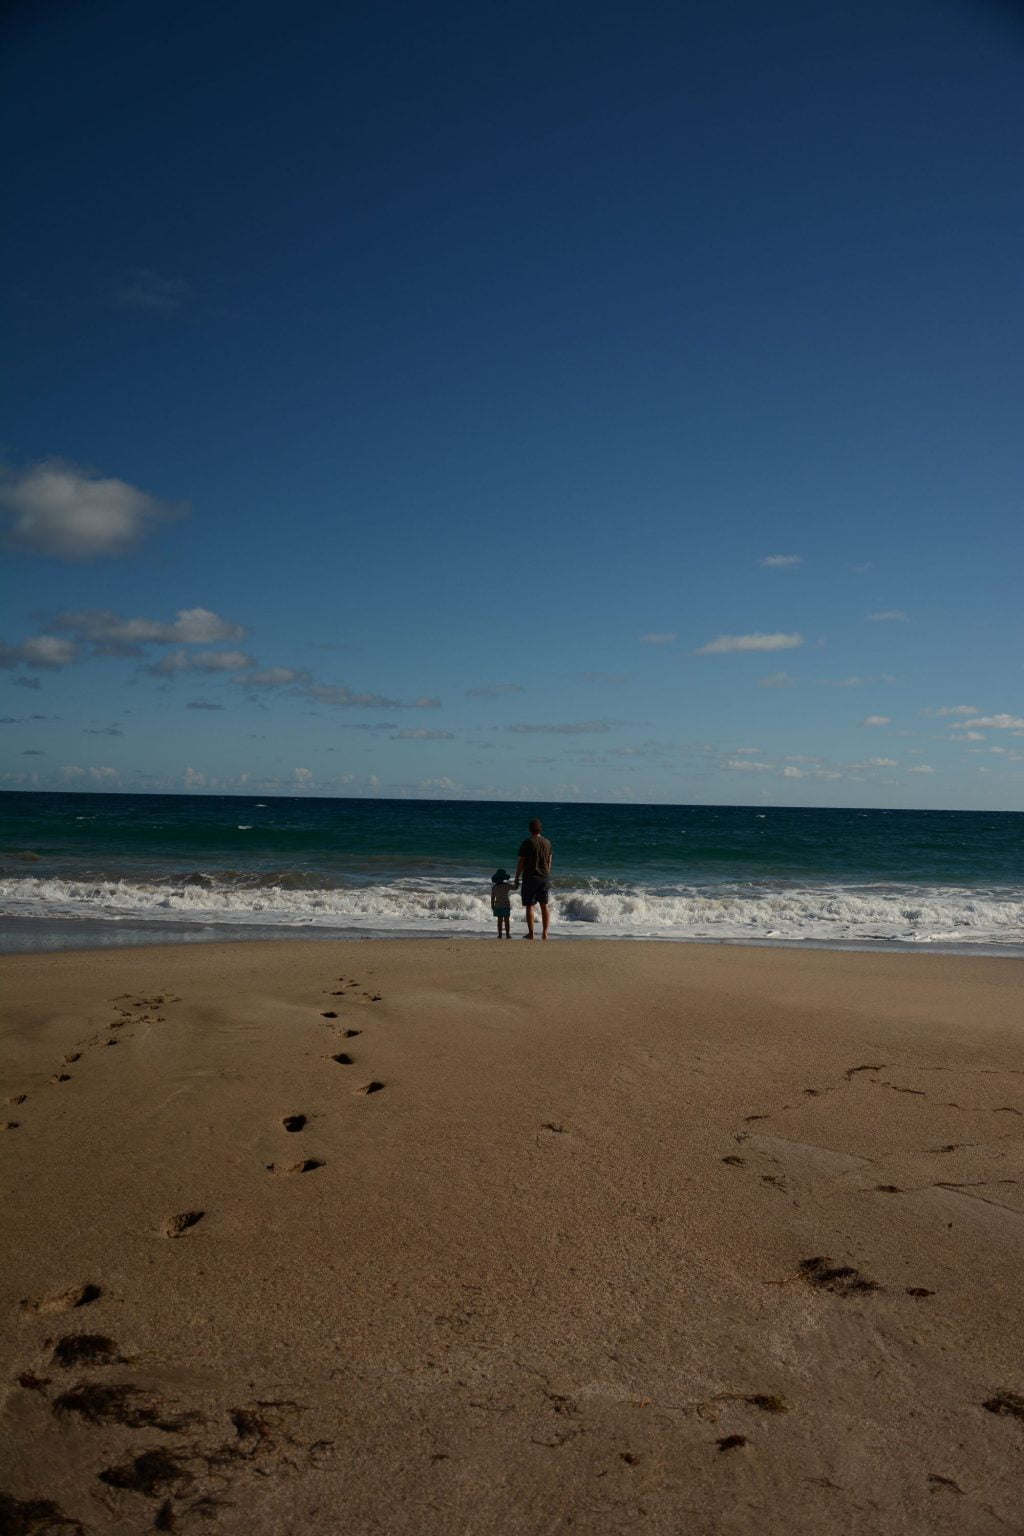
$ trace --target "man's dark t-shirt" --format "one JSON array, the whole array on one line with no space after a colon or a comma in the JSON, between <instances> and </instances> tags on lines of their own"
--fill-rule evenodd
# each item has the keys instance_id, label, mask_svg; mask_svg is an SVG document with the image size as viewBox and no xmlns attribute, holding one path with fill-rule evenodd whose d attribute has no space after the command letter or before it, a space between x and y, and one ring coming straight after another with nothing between
<instances>
[{"instance_id":1,"label":"man's dark t-shirt","mask_svg":"<svg viewBox=\"0 0 1024 1536\"><path fill-rule=\"evenodd\" d=\"M523 858L523 880L549 881L552 862L552 843L542 835L536 834L523 841L517 856Z\"/></svg>"}]
</instances>

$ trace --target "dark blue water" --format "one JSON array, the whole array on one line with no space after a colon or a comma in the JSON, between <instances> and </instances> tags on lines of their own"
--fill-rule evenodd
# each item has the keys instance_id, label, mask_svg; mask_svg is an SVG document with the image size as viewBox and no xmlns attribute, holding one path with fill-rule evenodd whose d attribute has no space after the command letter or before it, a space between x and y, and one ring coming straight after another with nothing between
<instances>
[{"instance_id":1,"label":"dark blue water","mask_svg":"<svg viewBox=\"0 0 1024 1536\"><path fill-rule=\"evenodd\" d=\"M397 801L340 799L6 793L0 799L0 920L22 948L33 921L155 931L216 928L386 934L488 932L487 891L490 873L500 864L512 869L529 816L540 815L555 846L555 916L564 932L573 934L781 941L922 943L1007 949L1024 944L1024 814L1003 813Z\"/></svg>"}]
</instances>

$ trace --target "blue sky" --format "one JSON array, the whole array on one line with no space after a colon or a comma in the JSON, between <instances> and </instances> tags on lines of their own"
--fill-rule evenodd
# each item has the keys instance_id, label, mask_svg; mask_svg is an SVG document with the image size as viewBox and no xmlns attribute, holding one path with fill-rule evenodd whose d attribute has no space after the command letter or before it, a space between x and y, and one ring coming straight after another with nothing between
<instances>
[{"instance_id":1,"label":"blue sky","mask_svg":"<svg viewBox=\"0 0 1024 1536\"><path fill-rule=\"evenodd\" d=\"M0 40L0 127L8 144L3 252L0 517L6 546L0 657L0 780L4 787L988 808L1024 806L1024 656L1021 625L1024 350L1024 24L1015 6L942 0L734 0L623 4L210 6L40 3L9 11Z\"/></svg>"}]
</instances>

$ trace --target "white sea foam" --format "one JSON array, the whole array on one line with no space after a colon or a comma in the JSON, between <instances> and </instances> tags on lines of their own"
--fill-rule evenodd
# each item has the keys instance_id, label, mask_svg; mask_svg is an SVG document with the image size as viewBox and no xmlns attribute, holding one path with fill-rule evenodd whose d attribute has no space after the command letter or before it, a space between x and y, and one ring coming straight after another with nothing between
<instances>
[{"instance_id":1,"label":"white sea foam","mask_svg":"<svg viewBox=\"0 0 1024 1536\"><path fill-rule=\"evenodd\" d=\"M779 941L856 942L1024 947L1024 889L979 891L966 888L859 885L664 887L659 890L624 885L617 888L567 889L553 892L554 921L574 936ZM493 924L487 892L476 881L411 879L325 889L193 877L188 881L88 881L34 877L0 879L0 916L173 923L182 922L370 933L486 933Z\"/></svg>"}]
</instances>

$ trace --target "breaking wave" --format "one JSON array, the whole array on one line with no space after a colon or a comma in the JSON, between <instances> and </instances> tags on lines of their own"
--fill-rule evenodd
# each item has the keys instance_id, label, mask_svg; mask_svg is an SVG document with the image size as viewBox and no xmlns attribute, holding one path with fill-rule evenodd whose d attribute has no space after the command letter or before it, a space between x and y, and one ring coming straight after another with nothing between
<instances>
[{"instance_id":1,"label":"breaking wave","mask_svg":"<svg viewBox=\"0 0 1024 1536\"><path fill-rule=\"evenodd\" d=\"M833 943L894 943L1024 948L1024 889L815 884L647 887L636 885L598 886L556 889L552 895L555 922L574 936ZM173 925L186 923L375 935L488 934L493 923L486 890L477 880L413 878L331 887L301 887L286 877L264 881L223 874L135 881L17 877L0 880L0 916L72 921L76 919Z\"/></svg>"}]
</instances>

